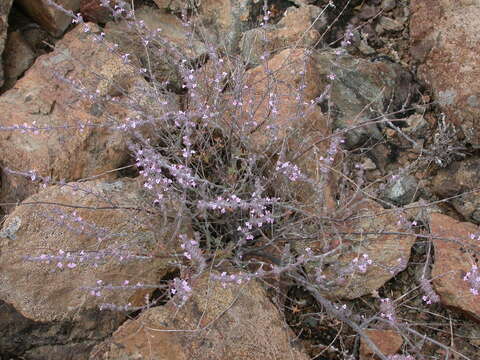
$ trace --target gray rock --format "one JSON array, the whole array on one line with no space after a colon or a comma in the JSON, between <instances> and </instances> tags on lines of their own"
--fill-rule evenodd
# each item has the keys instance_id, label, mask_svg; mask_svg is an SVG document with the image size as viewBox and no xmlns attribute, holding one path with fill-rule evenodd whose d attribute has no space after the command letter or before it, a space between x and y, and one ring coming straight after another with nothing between
<instances>
[{"instance_id":1,"label":"gray rock","mask_svg":"<svg viewBox=\"0 0 480 360\"><path fill-rule=\"evenodd\" d=\"M408 175L403 176L401 175L397 177L393 181L389 183L384 191L383 198L397 205L401 206L406 205L413 202L417 199L420 194L417 181L415 177Z\"/></svg>"},{"instance_id":2,"label":"gray rock","mask_svg":"<svg viewBox=\"0 0 480 360\"><path fill-rule=\"evenodd\" d=\"M322 86L331 86L329 103L330 102L329 112L335 129L347 129L351 127L355 128L345 132L345 145L350 149L361 145L371 138L378 140L382 139L381 129L382 125L378 124L358 125L376 119L381 119L382 114L399 111L405 102L409 103L409 94L415 86L412 75L397 64L385 61L370 61L343 54L339 54L334 51L325 51L314 54L318 71L324 82Z\"/></svg>"},{"instance_id":3,"label":"gray rock","mask_svg":"<svg viewBox=\"0 0 480 360\"><path fill-rule=\"evenodd\" d=\"M383 0L381 6L382 9L387 12L393 10L396 6L396 0Z\"/></svg>"}]
</instances>

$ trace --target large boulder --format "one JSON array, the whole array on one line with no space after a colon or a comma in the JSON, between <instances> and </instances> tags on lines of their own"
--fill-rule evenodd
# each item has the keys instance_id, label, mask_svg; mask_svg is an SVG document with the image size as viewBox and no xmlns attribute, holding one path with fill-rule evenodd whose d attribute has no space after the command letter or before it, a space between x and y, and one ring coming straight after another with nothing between
<instances>
[{"instance_id":1,"label":"large boulder","mask_svg":"<svg viewBox=\"0 0 480 360\"><path fill-rule=\"evenodd\" d=\"M296 251L303 255L322 253L325 249L332 250L330 255L319 262L315 261L306 264L306 270L318 279L320 286L326 297L332 298L353 299L373 293L400 272L405 270L409 260L412 247L415 241L415 234L404 233L407 222L408 214L400 209L395 212L391 210L386 210L376 202L368 199L362 200L353 200L348 211L348 220L333 226L332 236L314 241L300 241L296 246Z\"/></svg>"},{"instance_id":2,"label":"large boulder","mask_svg":"<svg viewBox=\"0 0 480 360\"><path fill-rule=\"evenodd\" d=\"M349 130L345 133L346 145L351 148L361 145L370 140L378 141L382 139L382 129L385 125L385 119L393 120L404 116L402 109L408 109L411 102L415 98L417 88L412 75L398 64L387 61L370 61L334 51L322 51L315 54L316 66L320 82L319 86L325 86L331 83L331 90L329 94L328 105L323 104L328 109L334 129Z\"/></svg>"},{"instance_id":3,"label":"large boulder","mask_svg":"<svg viewBox=\"0 0 480 360\"><path fill-rule=\"evenodd\" d=\"M312 5L307 5L299 8L293 7L288 8L284 14L283 18L275 25L270 25L264 28L257 28L244 32L240 44L241 52L245 62L254 65L258 65L262 63L262 57L266 52L272 54L287 48L305 47L306 48L313 46L320 41L322 31L326 25L326 20L320 8Z\"/></svg>"},{"instance_id":4,"label":"large boulder","mask_svg":"<svg viewBox=\"0 0 480 360\"><path fill-rule=\"evenodd\" d=\"M140 27L129 20L125 19L119 22L108 22L105 27L106 39L119 45L119 49L125 53L135 54L140 61L142 67L148 69L147 75L152 76L158 82L168 81L171 86L180 91L183 83L178 67L182 60L193 61L206 54L206 47L195 34L190 34L178 17L164 10L144 6L135 11L135 20L143 23L144 27ZM144 40L151 37L149 43L145 45ZM158 33L152 36L158 28Z\"/></svg>"},{"instance_id":5,"label":"large boulder","mask_svg":"<svg viewBox=\"0 0 480 360\"><path fill-rule=\"evenodd\" d=\"M47 0L37 0L33 1L29 0L15 0L33 20L39 24L51 34L56 37L60 37L72 22L72 17L67 14L53 5ZM79 9L81 0L55 0L54 2L60 6L66 11L71 11L75 14Z\"/></svg>"},{"instance_id":6,"label":"large boulder","mask_svg":"<svg viewBox=\"0 0 480 360\"><path fill-rule=\"evenodd\" d=\"M434 246L435 258L432 270L432 282L442 304L457 309L480 322L480 303L478 299L478 291L480 287L478 280L479 274L473 267L478 267L478 258L480 249L478 242L479 228L471 223L461 222L443 214L433 213L430 217L429 226Z\"/></svg>"},{"instance_id":7,"label":"large boulder","mask_svg":"<svg viewBox=\"0 0 480 360\"><path fill-rule=\"evenodd\" d=\"M0 162L2 167L17 171L34 171L40 176L71 181L99 174L124 165L130 155L127 143L132 134L119 129L123 125L130 126L137 116L146 116L145 111L155 112L155 116L160 116L168 107L163 105L159 107L161 101L150 95L152 91L148 83L129 65L124 63L120 57L112 55L107 49L110 43L96 44L89 33L85 33L82 26L78 26L57 43L55 51L40 57L15 86L0 97L0 126L12 130L0 132ZM4 203L21 201L36 191L36 186L29 180L3 172L2 177L2 196ZM97 30L93 24L89 24L92 34ZM152 101L158 105L152 108Z\"/></svg>"},{"instance_id":8,"label":"large boulder","mask_svg":"<svg viewBox=\"0 0 480 360\"><path fill-rule=\"evenodd\" d=\"M480 42L480 35L478 31L480 24L480 2L473 0L463 0L454 2L447 0L414 0L410 2L411 14L410 27L411 51L413 56L419 64L418 69L418 77L430 86L437 102L440 106L449 121L459 126L470 143L476 147L480 146L480 95L480 61L478 55L478 49Z\"/></svg>"},{"instance_id":9,"label":"large boulder","mask_svg":"<svg viewBox=\"0 0 480 360\"><path fill-rule=\"evenodd\" d=\"M254 20L253 17L254 0L241 0L237 1L231 0L204 0L199 3L198 10L198 17L197 21L201 22L202 36L209 41L209 43L214 44L222 50L226 49L226 53L237 52L242 33L252 28Z\"/></svg>"},{"instance_id":10,"label":"large boulder","mask_svg":"<svg viewBox=\"0 0 480 360\"><path fill-rule=\"evenodd\" d=\"M0 3L0 59L5 47L5 43L7 38L8 16L13 0L7 0ZM0 87L2 86L4 81L3 68L1 60L0 61Z\"/></svg>"},{"instance_id":11,"label":"large boulder","mask_svg":"<svg viewBox=\"0 0 480 360\"><path fill-rule=\"evenodd\" d=\"M171 302L164 306L152 308L142 313L137 319L127 321L103 344L98 346L92 353L91 360L119 359L130 360L136 359L175 360L193 359L198 360L252 360L257 359L300 360L309 359L307 355L291 345L294 336L277 309L268 298L266 292L258 282L254 281L239 285L235 284L224 287L217 281L210 280L208 276L202 276L192 286L192 296L180 310Z\"/></svg>"},{"instance_id":12,"label":"large boulder","mask_svg":"<svg viewBox=\"0 0 480 360\"><path fill-rule=\"evenodd\" d=\"M189 221L181 215L182 211L178 204L170 203L166 210L156 216L150 215L156 211L151 205L151 199L145 192L141 182L136 179L125 178L114 182L93 181L52 186L32 196L18 206L6 219L0 233L0 299L13 307L19 314L9 318L19 323L13 327L7 326L1 334L1 338L9 337L10 341L0 342L6 349L0 348L0 354L3 350L18 351L33 346L47 345L55 346L73 342L92 345L110 335L128 315L121 311L99 310L99 304L110 303L121 307L130 303L132 307L143 306L145 302L145 295L152 293L165 275L176 268L169 255L179 250L178 234L190 234ZM9 350L14 338L18 347ZM12 332L12 328L18 328L24 335ZM38 339L30 344L25 344L36 335ZM124 286L120 289L109 289L109 286ZM35 333L40 326L43 330L40 334ZM141 287L139 283L154 287Z\"/></svg>"}]
</instances>

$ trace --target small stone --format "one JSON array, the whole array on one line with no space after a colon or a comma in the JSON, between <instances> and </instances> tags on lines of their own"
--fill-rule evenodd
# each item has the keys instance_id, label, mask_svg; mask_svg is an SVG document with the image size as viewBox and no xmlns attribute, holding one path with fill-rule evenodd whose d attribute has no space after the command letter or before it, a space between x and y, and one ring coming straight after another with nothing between
<instances>
[{"instance_id":1,"label":"small stone","mask_svg":"<svg viewBox=\"0 0 480 360\"><path fill-rule=\"evenodd\" d=\"M381 17L380 17L378 25L384 30L387 31L391 31L395 32L403 30L404 26L402 22L397 19L393 19L388 17L383 16Z\"/></svg>"},{"instance_id":2,"label":"small stone","mask_svg":"<svg viewBox=\"0 0 480 360\"><path fill-rule=\"evenodd\" d=\"M362 165L363 169L368 170L373 170L377 169L377 167L373 161L369 158L367 158L363 161Z\"/></svg>"},{"instance_id":3,"label":"small stone","mask_svg":"<svg viewBox=\"0 0 480 360\"><path fill-rule=\"evenodd\" d=\"M388 184L384 194L385 199L394 203L397 205L402 206L414 202L419 195L418 183L415 177L408 175L404 176L400 176L392 182Z\"/></svg>"},{"instance_id":4,"label":"small stone","mask_svg":"<svg viewBox=\"0 0 480 360\"><path fill-rule=\"evenodd\" d=\"M359 44L358 47L359 50L362 54L367 55L372 55L376 53L375 49L374 49L370 46L368 44L366 39L362 39Z\"/></svg>"},{"instance_id":5,"label":"small stone","mask_svg":"<svg viewBox=\"0 0 480 360\"><path fill-rule=\"evenodd\" d=\"M396 0L383 0L381 6L382 9L386 12L393 10L396 6Z\"/></svg>"}]
</instances>

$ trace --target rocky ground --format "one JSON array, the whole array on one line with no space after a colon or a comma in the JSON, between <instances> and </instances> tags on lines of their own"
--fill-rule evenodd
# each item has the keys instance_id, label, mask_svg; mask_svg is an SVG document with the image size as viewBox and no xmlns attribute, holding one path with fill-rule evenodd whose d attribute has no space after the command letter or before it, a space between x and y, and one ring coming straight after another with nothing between
<instances>
[{"instance_id":1,"label":"rocky ground","mask_svg":"<svg viewBox=\"0 0 480 360\"><path fill-rule=\"evenodd\" d=\"M265 152L271 128L279 139L287 139L292 148L314 143L318 137L331 137L335 129L345 136L342 153L334 154L329 165L339 174L332 179L319 172L318 152L329 153L328 145L308 146L296 165L323 185L327 213L343 219L320 238L293 241L292 252L298 256L340 248L345 251L325 258L323 264L307 263L301 270L313 277L321 265L326 296L372 322L364 325L369 338L392 360L429 359L479 359L480 347L480 281L476 281L480 235L480 61L477 55L480 44L480 4L471 0L343 0L335 1L317 0L269 0L270 24L262 28L262 1L204 0L200 3L177 0L135 1L136 17L151 29L162 28L162 36L182 51L182 56L197 65L198 79L218 71L209 58L208 43L223 44L225 69L238 58L246 65L245 80L253 101L268 87L263 76L274 70L279 81L278 91L285 93L305 75L282 66L288 58L293 69L305 66L306 102L319 98L326 87L331 88L329 99L298 123L299 136L289 139L288 115L298 110L298 102L284 101L274 123L263 123L261 118L253 118L260 126L250 137L252 152ZM147 107L158 117L172 110L190 110L194 103L172 58L157 53L135 39L136 30L101 6L100 0L65 0L57 2L86 19L90 30L130 55L130 63L112 55L104 45L92 41L82 26L47 1L10 0L0 3L0 95L0 147L2 222L0 233L0 359L374 359L372 350L348 325L330 314L304 286L279 278L224 287L202 275L194 285L194 296L179 310L174 299L140 312L97 311L101 302L124 302L140 307L145 295L161 298L163 289L147 290L133 284L172 280L179 272L163 254L182 251L179 243L172 240L181 228L186 234L196 230L196 223L176 201L168 205L178 222L153 220L137 209L156 211L133 164L128 144L132 137L113 118L134 119L140 114L128 99ZM123 259L130 252L156 255L140 264L113 263L98 257L94 269L79 267L62 252L73 247L106 250L92 235L103 232L123 250L113 255ZM109 292L100 300L78 290L95 278L123 281L127 273L136 275L124 292ZM309 212L317 207L315 186L305 183L291 189ZM151 102L152 79L134 70L148 63L158 82L168 81L169 92ZM79 203L82 208L49 216L48 203ZM193 37L182 23L182 8L198 27ZM380 319L388 319L388 301L395 302L395 326ZM44 264L46 248L57 256L46 260L62 264L56 267ZM351 262L365 262L366 271L349 271ZM79 95L96 88L97 102ZM200 87L198 94L207 104L214 102ZM141 126L137 130L154 139L157 134ZM113 204L126 211L113 214L107 208ZM35 127L49 127L56 131L35 133ZM44 204L20 207L19 202ZM274 263L274 251L264 255ZM128 248L134 237L137 249ZM363 198L349 206L349 199ZM43 186L54 179L58 185ZM266 56L270 69L262 66ZM122 172L109 171L127 166Z\"/></svg>"}]
</instances>

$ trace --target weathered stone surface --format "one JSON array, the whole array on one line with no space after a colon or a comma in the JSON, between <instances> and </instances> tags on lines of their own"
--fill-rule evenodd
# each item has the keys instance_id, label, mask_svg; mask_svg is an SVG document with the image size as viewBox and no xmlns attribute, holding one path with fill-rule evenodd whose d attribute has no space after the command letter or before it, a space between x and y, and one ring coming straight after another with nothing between
<instances>
[{"instance_id":1,"label":"weathered stone surface","mask_svg":"<svg viewBox=\"0 0 480 360\"><path fill-rule=\"evenodd\" d=\"M113 15L111 10L107 7L102 6L102 0L80 0L80 12L84 20L90 22L101 23L105 23L109 21L113 20ZM116 4L116 0L110 0L109 4L113 9Z\"/></svg>"},{"instance_id":2,"label":"weathered stone surface","mask_svg":"<svg viewBox=\"0 0 480 360\"><path fill-rule=\"evenodd\" d=\"M57 180L64 179L70 181L98 174L122 166L129 157L127 142L129 135L116 128L138 115L144 102L148 102L149 86L147 82L119 58L106 50L106 44L98 45L79 26L64 37L57 45L55 51L39 58L16 85L0 97L0 111L3 115L0 119L0 126L13 129L0 132L1 162L2 166L16 171L36 171L42 176L49 176ZM2 201L19 202L36 191L36 186L22 177L9 175L5 173L2 176ZM32 131L21 132L13 127L25 125L49 129L36 134ZM82 92L88 95L96 94L97 98L91 100L82 96ZM117 102L106 101L107 96L116 97ZM156 107L153 111L158 115L165 111ZM127 102L131 99L123 94L128 94L134 101L133 105ZM89 24L93 31L95 31L93 24ZM55 74L66 79L58 78Z\"/></svg>"},{"instance_id":3,"label":"weathered stone surface","mask_svg":"<svg viewBox=\"0 0 480 360\"><path fill-rule=\"evenodd\" d=\"M439 170L432 182L434 193L443 198L448 198L453 197L449 201L460 214L467 220L480 224L480 195L478 191L480 187L480 180L479 176L480 170L480 159L473 158L462 161L454 162L447 168Z\"/></svg>"},{"instance_id":4,"label":"weathered stone surface","mask_svg":"<svg viewBox=\"0 0 480 360\"><path fill-rule=\"evenodd\" d=\"M170 11L178 13L182 11L183 10L192 10L195 6L197 3L197 1L172 0L171 0L153 0L156 5L161 9L166 9Z\"/></svg>"},{"instance_id":5,"label":"weathered stone surface","mask_svg":"<svg viewBox=\"0 0 480 360\"><path fill-rule=\"evenodd\" d=\"M126 20L117 23L113 22L108 22L105 28L106 39L119 45L119 49L124 53L134 54L140 59L141 65L150 71L151 70L155 80L159 82L167 81L176 88L180 90L183 83L180 75L177 66L182 60L194 60L206 54L206 46L194 35L189 35L187 30L182 24L180 19L164 10L145 6L136 10L135 17L137 21L143 21L145 26L143 30ZM144 44L138 34L139 30L146 38L148 33L154 33L158 28L161 31L150 42L147 53ZM150 75L149 71L146 75Z\"/></svg>"},{"instance_id":6,"label":"weathered stone surface","mask_svg":"<svg viewBox=\"0 0 480 360\"><path fill-rule=\"evenodd\" d=\"M387 187L384 192L384 198L388 201L400 206L406 205L413 202L418 198L420 194L420 190L419 185L415 177L410 175L398 175L391 183L387 184Z\"/></svg>"},{"instance_id":7,"label":"weathered stone surface","mask_svg":"<svg viewBox=\"0 0 480 360\"><path fill-rule=\"evenodd\" d=\"M176 232L190 234L188 218L177 230L177 221L165 222L160 218L182 214L176 204L171 204L163 215L154 217L145 212L134 209L150 209L151 200L145 195L141 182L136 179L122 179L114 182L103 182L99 180L49 187L25 201L29 203L41 202L35 205L19 205L7 218L0 233L0 299L11 305L19 312L19 316L30 330L43 329L37 336L44 341L37 341L34 345L61 345L85 342L93 346L93 341L102 340L119 326L126 316L124 312L104 310L98 308L101 303L112 303L122 307L130 302L134 306L143 306L145 294L153 292L154 288L134 288L135 283L158 284L160 279L173 268L167 255L179 250ZM97 280L102 280L105 285L122 285L127 279L133 287L117 291L97 288L98 296L93 296L90 289L98 286ZM11 342L18 335L7 328L2 336L9 336ZM33 334L26 330L25 341L31 340ZM98 209L112 205L120 207L116 209ZM58 336L58 329L67 329ZM66 205L49 205L42 202ZM42 260L50 254L53 258ZM99 257L91 256L94 251ZM69 205L80 208L65 207Z\"/></svg>"},{"instance_id":8,"label":"weathered stone surface","mask_svg":"<svg viewBox=\"0 0 480 360\"><path fill-rule=\"evenodd\" d=\"M410 2L411 13L410 30L412 53L420 64L417 71L419 78L426 82L431 87L437 101L446 115L448 120L459 126L470 143L476 147L480 146L480 95L480 61L478 55L478 49L480 45L480 5L479 1L465 0L452 2L447 0L436 1L430 0L416 0Z\"/></svg>"},{"instance_id":9,"label":"weathered stone surface","mask_svg":"<svg viewBox=\"0 0 480 360\"><path fill-rule=\"evenodd\" d=\"M478 265L478 256L480 249L477 239L471 239L472 234L479 235L479 228L472 223L460 222L448 216L442 214L434 213L430 215L430 230L433 237L433 241L435 254L435 259L432 270L433 285L440 298L442 304L455 308L469 315L477 320L480 320L480 304L478 297L471 292L469 282L464 280L465 275L472 270L472 265Z\"/></svg>"},{"instance_id":10,"label":"weathered stone surface","mask_svg":"<svg viewBox=\"0 0 480 360\"><path fill-rule=\"evenodd\" d=\"M242 55L246 62L254 65L258 65L262 62L261 57L266 52L272 54L290 47L295 48L312 46L320 41L320 32L323 31L326 24L326 17L321 15L321 9L312 5L307 5L299 8L293 7L288 8L284 14L284 17L275 25L269 26L263 29L259 28L254 29L244 32L240 44Z\"/></svg>"},{"instance_id":11,"label":"weathered stone surface","mask_svg":"<svg viewBox=\"0 0 480 360\"><path fill-rule=\"evenodd\" d=\"M49 4L48 0L38 0L34 1L28 0L16 0L16 1L34 21L41 25L45 29L54 36L60 37L71 23L73 18L68 15L54 6ZM72 11L75 13L79 10L80 2L82 0L55 0L56 3L68 11Z\"/></svg>"},{"instance_id":12,"label":"weathered stone surface","mask_svg":"<svg viewBox=\"0 0 480 360\"><path fill-rule=\"evenodd\" d=\"M3 68L1 58L2 54L4 50L5 44L7 37L8 20L8 16L13 0L5 0L0 3L0 88L3 84L4 80Z\"/></svg>"},{"instance_id":13,"label":"weathered stone surface","mask_svg":"<svg viewBox=\"0 0 480 360\"><path fill-rule=\"evenodd\" d=\"M381 120L382 113L388 116L389 113L397 112L404 106L408 107L408 105L415 93L416 86L410 73L397 64L384 61L371 62L366 60L340 54L338 55L331 51L324 51L314 54L320 82L319 86L323 87L331 83L330 99L330 115L335 129L344 129L354 126L358 127L346 133L346 146L355 147L372 138L378 140L382 138L380 129L384 124L372 124L361 126L360 125L373 119ZM396 116L402 116L398 112ZM395 116L389 116L394 120ZM330 81L329 77L335 79Z\"/></svg>"},{"instance_id":14,"label":"weathered stone surface","mask_svg":"<svg viewBox=\"0 0 480 360\"><path fill-rule=\"evenodd\" d=\"M23 37L20 31L15 31L9 33L5 49L4 62L5 83L4 88L11 88L17 79L32 65L35 60L36 56L34 51Z\"/></svg>"},{"instance_id":15,"label":"weathered stone surface","mask_svg":"<svg viewBox=\"0 0 480 360\"><path fill-rule=\"evenodd\" d=\"M234 117L240 132L246 134L253 149L262 154L271 154L281 162L273 165L276 174L283 174L275 186L276 191L283 189L293 189L298 199L304 202L303 206L318 213L325 207L332 209L334 205L333 197L335 177L325 175L328 171L326 167L335 167L335 154L327 154L329 146L335 142L339 145L339 138L328 138L332 131L327 119L315 101L325 90L316 70L314 59L303 49L286 49L268 60L268 70L263 66L258 66L248 71L245 76L245 83L248 88L243 99L242 116L238 119ZM291 181L296 177L287 175L295 172L292 166L287 165L289 169L277 171L277 166L288 162L297 167L304 177Z\"/></svg>"},{"instance_id":16,"label":"weathered stone surface","mask_svg":"<svg viewBox=\"0 0 480 360\"><path fill-rule=\"evenodd\" d=\"M110 339L92 351L91 359L125 359L184 360L188 359L203 360L250 360L259 359L298 360L309 359L304 353L290 345L293 335L275 307L267 297L266 291L255 281L240 285L230 285L225 288L218 282L214 282L204 275L193 283L192 296L182 308L176 309L172 301L164 306L150 309L144 312L135 320L128 321L119 328Z\"/></svg>"},{"instance_id":17,"label":"weathered stone surface","mask_svg":"<svg viewBox=\"0 0 480 360\"><path fill-rule=\"evenodd\" d=\"M403 338L395 331L391 330L387 330L367 329L365 333L375 344L383 354L387 356L396 354L400 349L403 343ZM372 350L362 341L360 348L360 360L372 360L377 359Z\"/></svg>"},{"instance_id":18,"label":"weathered stone surface","mask_svg":"<svg viewBox=\"0 0 480 360\"><path fill-rule=\"evenodd\" d=\"M202 0L199 4L198 12L199 14L199 20L205 27L206 31L202 31L202 35L221 48L225 48L229 52L235 52L238 48L242 33L252 28L252 9L254 4L254 0L242 0L238 1L230 0ZM210 34L211 30L214 34Z\"/></svg>"},{"instance_id":19,"label":"weathered stone surface","mask_svg":"<svg viewBox=\"0 0 480 360\"><path fill-rule=\"evenodd\" d=\"M313 274L323 277L321 284L326 296L332 298L353 299L369 294L378 289L398 273L406 268L415 239L413 235L404 235L386 234L389 232L396 233L404 231L399 214L391 211L384 210L382 206L371 200L365 200L351 204L351 220L346 221L335 228L335 233L341 234L331 240L330 249L339 247L336 253L326 258L323 264L313 263L308 264L306 268ZM324 241L298 243L297 251L302 254L306 253L306 248L310 248L314 251L324 252Z\"/></svg>"}]
</instances>

